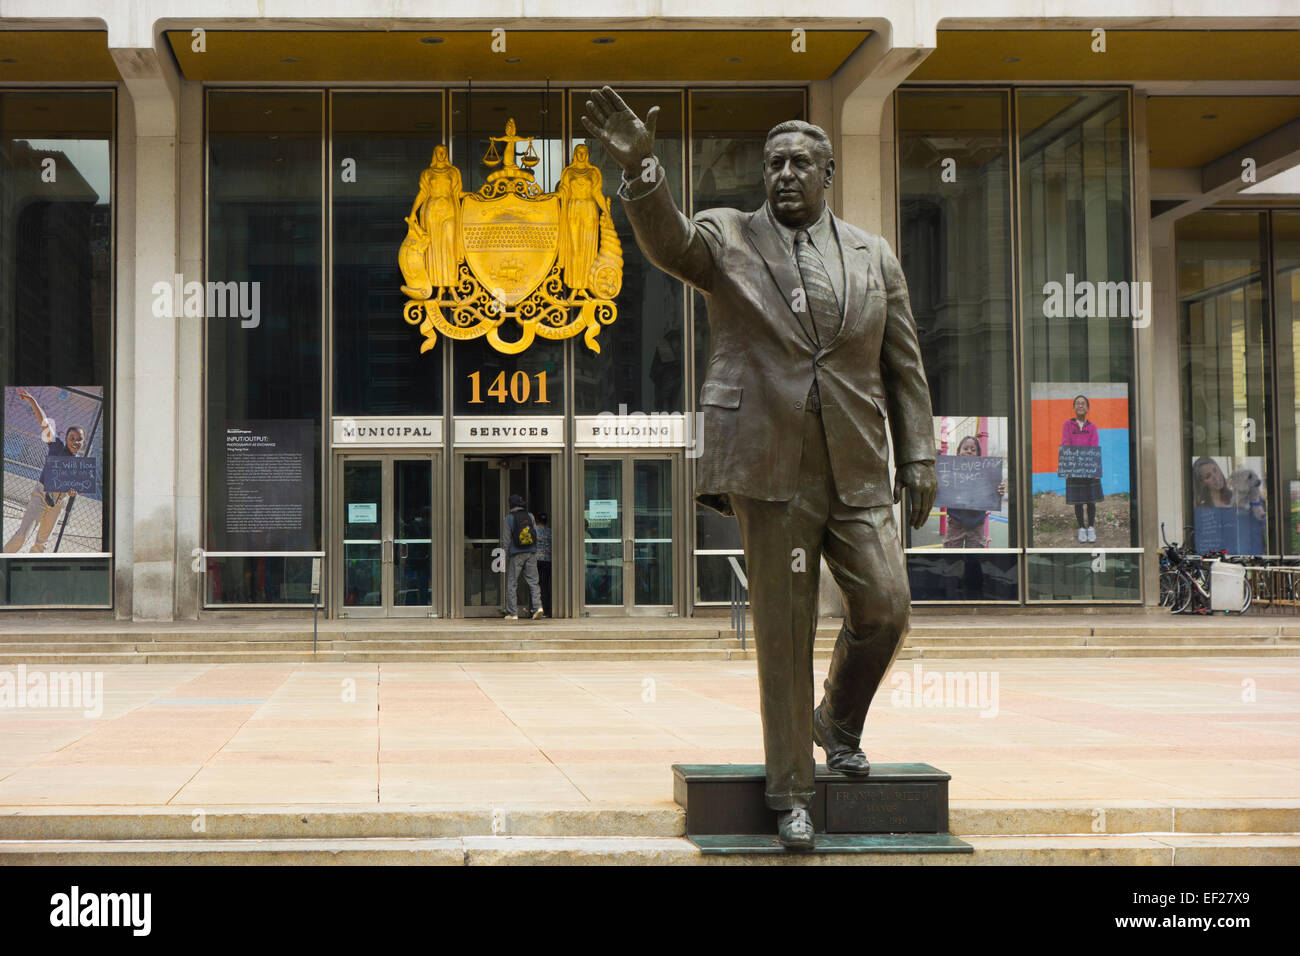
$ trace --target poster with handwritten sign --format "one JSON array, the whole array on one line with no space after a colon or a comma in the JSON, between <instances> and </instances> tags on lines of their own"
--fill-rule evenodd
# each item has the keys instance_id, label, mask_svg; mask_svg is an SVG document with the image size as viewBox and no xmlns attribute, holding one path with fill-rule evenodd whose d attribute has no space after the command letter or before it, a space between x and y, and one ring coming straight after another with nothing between
<instances>
[{"instance_id":1,"label":"poster with handwritten sign","mask_svg":"<svg viewBox=\"0 0 1300 956\"><path fill-rule=\"evenodd\" d=\"M936 462L938 485L936 504L942 508L982 511L996 511L1002 508L1002 496L997 489L1002 480L1003 458L992 456L981 457L950 455L938 455Z\"/></svg>"},{"instance_id":2,"label":"poster with handwritten sign","mask_svg":"<svg viewBox=\"0 0 1300 956\"><path fill-rule=\"evenodd\" d=\"M1061 446L1058 451L1058 462L1057 475L1061 478L1099 478L1102 474L1102 449L1098 446Z\"/></svg>"}]
</instances>

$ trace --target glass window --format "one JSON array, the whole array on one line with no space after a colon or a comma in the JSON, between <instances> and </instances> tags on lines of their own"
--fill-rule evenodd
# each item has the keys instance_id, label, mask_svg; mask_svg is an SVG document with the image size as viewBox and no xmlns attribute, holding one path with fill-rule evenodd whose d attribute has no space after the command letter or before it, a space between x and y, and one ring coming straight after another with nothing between
<instances>
[{"instance_id":1,"label":"glass window","mask_svg":"<svg viewBox=\"0 0 1300 956\"><path fill-rule=\"evenodd\" d=\"M1267 286L1263 279L1266 250L1267 215L1260 212L1198 212L1179 221L1176 228L1179 291L1184 443L1184 484L1188 523L1192 528L1191 544L1202 551L1227 550L1233 553L1262 554L1272 550L1267 510L1270 499L1266 451L1270 433L1269 398L1272 363L1267 327Z\"/></svg>"},{"instance_id":2,"label":"glass window","mask_svg":"<svg viewBox=\"0 0 1300 956\"><path fill-rule=\"evenodd\" d=\"M611 201L611 211L623 252L623 284L618 299L618 320L600 332L601 353L593 353L579 339L575 340L575 414L618 413L622 405L629 412L684 412L685 330L684 286L648 262L641 252L620 201ZM666 173L668 185L680 209L683 205L683 135L682 92L622 93L626 104L644 119L650 108L658 105L655 152ZM613 199L621 183L622 169L609 157L598 140L589 140L579 118L585 111L586 92L573 93L571 103L574 144L587 143L591 162L600 169L605 194Z\"/></svg>"},{"instance_id":3,"label":"glass window","mask_svg":"<svg viewBox=\"0 0 1300 956\"><path fill-rule=\"evenodd\" d=\"M397 253L408 228L404 219L411 213L422 171L430 165L433 148L443 142L441 93L339 93L332 96L333 151L331 160L333 309L334 407L335 415L437 415L442 413L443 349L419 353L423 337L401 317L405 301Z\"/></svg>"},{"instance_id":4,"label":"glass window","mask_svg":"<svg viewBox=\"0 0 1300 956\"><path fill-rule=\"evenodd\" d=\"M1009 94L1005 91L953 91L902 90L897 97L900 193L900 250L932 398L938 471L944 478L933 514L921 529L905 531L910 550L948 552L1019 546L1013 484L1017 429L1012 279ZM915 600L1018 600L1017 557L947 553L909 560Z\"/></svg>"},{"instance_id":5,"label":"glass window","mask_svg":"<svg viewBox=\"0 0 1300 956\"><path fill-rule=\"evenodd\" d=\"M1025 365L1030 430L1031 514L1027 537L1030 547L1088 551L1135 546L1136 531L1133 322L1150 315L1149 287L1132 283L1129 99L1126 91L1035 90L1017 92L1019 164L1021 286ZM1029 574L1029 600L1094 600L1093 588L1055 583L1047 588L1040 574ZM1140 598L1136 576L1127 599Z\"/></svg>"},{"instance_id":6,"label":"glass window","mask_svg":"<svg viewBox=\"0 0 1300 956\"><path fill-rule=\"evenodd\" d=\"M0 385L4 456L0 487L3 509L0 606L83 605L111 605L111 560L77 555L103 554L111 550L112 398L112 133L114 125L114 94L102 92L0 92Z\"/></svg>"},{"instance_id":7,"label":"glass window","mask_svg":"<svg viewBox=\"0 0 1300 956\"><path fill-rule=\"evenodd\" d=\"M1285 532L1274 539L1283 541L1281 549L1290 555L1300 554L1300 418L1300 280L1300 213L1293 210L1275 210L1271 214L1274 272L1273 280L1278 373L1278 426L1273 429L1277 435L1279 451L1277 472L1281 480L1280 512Z\"/></svg>"},{"instance_id":8,"label":"glass window","mask_svg":"<svg viewBox=\"0 0 1300 956\"><path fill-rule=\"evenodd\" d=\"M763 173L763 149L769 129L789 119L807 119L804 90L761 90L757 91L697 92L690 93L691 212L696 213L714 207L730 207L746 210L757 210L767 201ZM742 550L737 520L696 506L696 550ZM698 556L696 566L696 603L724 603L729 600L731 571L725 557ZM706 380L709 346L707 310L700 293L693 293L693 342L696 394Z\"/></svg>"},{"instance_id":9,"label":"glass window","mask_svg":"<svg viewBox=\"0 0 1300 956\"><path fill-rule=\"evenodd\" d=\"M532 137L531 143L519 143L520 158L532 150L534 177L544 192L553 192L565 165L561 93L541 91L475 91L468 99L463 90L452 93L449 137L452 144L451 162L461 169L465 192L478 192L494 169L499 169L506 144L490 139L503 136L509 120L515 121L518 136ZM510 355L497 351L483 338L452 342L440 334L438 348L451 347L453 368L453 410L455 415L561 415L565 412L564 364L565 343L537 338L522 354ZM503 327L501 335L509 343L518 340L518 330Z\"/></svg>"},{"instance_id":10,"label":"glass window","mask_svg":"<svg viewBox=\"0 0 1300 956\"><path fill-rule=\"evenodd\" d=\"M308 551L320 549L322 373L322 211L323 95L318 92L210 92L208 104L208 289L220 282L229 306L222 312L207 311L206 548L211 551ZM207 579L210 604L310 603L310 558L255 557L210 558Z\"/></svg>"}]
</instances>

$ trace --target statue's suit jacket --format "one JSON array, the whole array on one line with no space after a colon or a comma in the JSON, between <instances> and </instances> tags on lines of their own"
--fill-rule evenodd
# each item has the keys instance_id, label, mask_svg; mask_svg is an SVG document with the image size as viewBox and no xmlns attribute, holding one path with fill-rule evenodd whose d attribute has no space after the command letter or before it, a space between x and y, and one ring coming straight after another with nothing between
<instances>
[{"instance_id":1,"label":"statue's suit jacket","mask_svg":"<svg viewBox=\"0 0 1300 956\"><path fill-rule=\"evenodd\" d=\"M735 494L768 501L788 501L794 496L799 472L805 405L813 380L817 381L835 489L846 506L865 507L893 505L885 420L889 420L896 464L935 460L935 450L929 393L901 266L886 241L834 217L845 268L845 314L838 335L819 349L807 305L796 311L803 298L800 272L763 207L754 212L713 208L688 220L676 207L662 178L651 190L633 199L619 191L641 249L655 265L700 290L706 296L712 349L699 399L703 446L697 469L697 498L725 514L732 513L725 495Z\"/></svg>"}]
</instances>

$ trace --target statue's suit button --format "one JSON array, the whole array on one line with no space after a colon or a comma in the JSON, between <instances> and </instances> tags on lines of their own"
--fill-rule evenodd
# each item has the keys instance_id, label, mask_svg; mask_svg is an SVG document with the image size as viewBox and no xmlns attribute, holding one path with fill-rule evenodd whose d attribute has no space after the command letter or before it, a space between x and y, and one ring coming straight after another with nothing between
<instances>
[{"instance_id":1,"label":"statue's suit button","mask_svg":"<svg viewBox=\"0 0 1300 956\"><path fill-rule=\"evenodd\" d=\"M801 409L803 404L802 402L796 402L794 406L797 410Z\"/></svg>"}]
</instances>

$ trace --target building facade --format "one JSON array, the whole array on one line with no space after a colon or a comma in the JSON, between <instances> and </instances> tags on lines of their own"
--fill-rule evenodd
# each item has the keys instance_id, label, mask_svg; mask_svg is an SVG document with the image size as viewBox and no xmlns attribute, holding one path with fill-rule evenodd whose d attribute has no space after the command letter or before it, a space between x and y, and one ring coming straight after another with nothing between
<instances>
[{"instance_id":1,"label":"building facade","mask_svg":"<svg viewBox=\"0 0 1300 956\"><path fill-rule=\"evenodd\" d=\"M554 617L699 614L727 602L740 545L736 523L694 505L695 411L710 352L704 299L643 260L618 202L589 205L602 250L622 249L615 317L571 338L544 332L522 348L511 321L495 343L450 311L437 329L410 308L402 257L436 264L439 246L416 227L450 164L464 194L488 190L515 155L543 195L566 191L576 148L586 145L599 195L613 198L621 173L579 122L589 88L608 81L640 115L658 105L657 155L682 210L761 206L765 131L787 118L819 123L835 144L834 212L889 239L904 266L930 383L942 493L928 523L904 536L914 603L993 606L1155 604L1161 534L1236 553L1300 555L1300 434L1297 430L1300 305L1300 154L1300 16L1284 2L1245 0L1227 18L1175 0L1044 18L1027 3L883 3L871 18L843 3L802 21L767 3L741 11L617 3L601 9L505 4L495 16L442 3L62 3L58 18L31 0L0 0L0 381L5 435L0 610L76 609L124 619L175 620L276 610L347 617L489 617L502 606L501 528L510 495L521 494L550 531L546 600ZM457 220L454 243L486 234ZM508 283L527 262L500 265Z\"/></svg>"}]
</instances>

